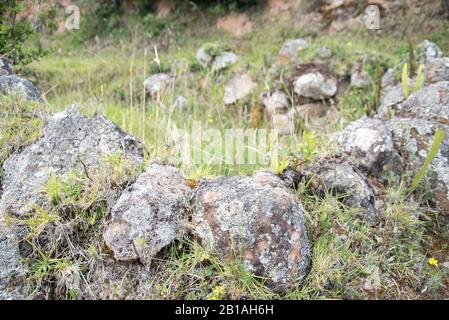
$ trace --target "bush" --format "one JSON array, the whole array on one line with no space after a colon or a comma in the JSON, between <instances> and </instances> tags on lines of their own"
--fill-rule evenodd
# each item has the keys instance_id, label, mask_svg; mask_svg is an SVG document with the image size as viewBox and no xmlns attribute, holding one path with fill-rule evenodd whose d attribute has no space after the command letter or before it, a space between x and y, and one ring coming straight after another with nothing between
<instances>
[{"instance_id":1,"label":"bush","mask_svg":"<svg viewBox=\"0 0 449 320\"><path fill-rule=\"evenodd\" d=\"M2 17L0 21L0 54L12 60L15 65L24 65L38 59L49 52L49 50L44 49L39 39L39 32L46 30L53 31L56 27L54 20L56 11L54 6L45 6L46 9L41 10L33 23L26 19L20 18L20 14L26 10L27 2L20 0L2 0L0 3L0 17Z\"/></svg>"}]
</instances>

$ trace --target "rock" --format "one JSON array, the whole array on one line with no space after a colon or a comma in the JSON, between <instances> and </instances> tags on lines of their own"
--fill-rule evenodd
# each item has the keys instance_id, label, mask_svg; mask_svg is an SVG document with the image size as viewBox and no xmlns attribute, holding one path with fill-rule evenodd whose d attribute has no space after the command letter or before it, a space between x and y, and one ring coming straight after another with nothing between
<instances>
[{"instance_id":1,"label":"rock","mask_svg":"<svg viewBox=\"0 0 449 320\"><path fill-rule=\"evenodd\" d=\"M293 121L294 117L293 110L288 111L290 112L279 114L272 114L271 119L272 129L276 130L279 135L289 135L294 133L294 123Z\"/></svg>"},{"instance_id":2,"label":"rock","mask_svg":"<svg viewBox=\"0 0 449 320\"><path fill-rule=\"evenodd\" d=\"M146 90L150 95L151 97L155 99L160 97L169 84L171 80L171 78L168 74L162 73L158 73L160 74L155 74L151 76L144 81L144 86Z\"/></svg>"},{"instance_id":3,"label":"rock","mask_svg":"<svg viewBox=\"0 0 449 320\"><path fill-rule=\"evenodd\" d=\"M420 63L426 64L431 60L435 58L439 58L443 57L443 53L439 47L434 43L428 40L425 40L418 45L418 49L420 52L418 59Z\"/></svg>"},{"instance_id":4,"label":"rock","mask_svg":"<svg viewBox=\"0 0 449 320\"><path fill-rule=\"evenodd\" d=\"M3 76L12 75L12 63L9 59L5 58L2 56L0 56L0 76Z\"/></svg>"},{"instance_id":5,"label":"rock","mask_svg":"<svg viewBox=\"0 0 449 320\"><path fill-rule=\"evenodd\" d=\"M342 131L335 134L333 138L337 143L341 151L351 156L358 164L363 171L378 177L387 178L390 173L396 174L400 174L402 161L398 153L393 144L392 136L384 121L377 119L369 118L365 116L360 119L351 123Z\"/></svg>"},{"instance_id":6,"label":"rock","mask_svg":"<svg viewBox=\"0 0 449 320\"><path fill-rule=\"evenodd\" d=\"M280 50L278 54L278 56L284 59L295 59L297 56L298 51L304 49L308 47L308 43L306 40L302 39L290 39L285 42Z\"/></svg>"},{"instance_id":7,"label":"rock","mask_svg":"<svg viewBox=\"0 0 449 320\"><path fill-rule=\"evenodd\" d=\"M310 103L298 106L295 109L295 115L300 118L305 120L309 119L314 118L324 117L328 111L328 107L322 103L318 102L314 103Z\"/></svg>"},{"instance_id":8,"label":"rock","mask_svg":"<svg viewBox=\"0 0 449 320\"><path fill-rule=\"evenodd\" d=\"M319 58L324 59L330 59L332 56L333 55L332 50L327 47L319 47L316 52Z\"/></svg>"},{"instance_id":9,"label":"rock","mask_svg":"<svg viewBox=\"0 0 449 320\"><path fill-rule=\"evenodd\" d=\"M176 100L175 101L174 105L178 108L182 109L186 107L188 103L188 99L183 96L178 96Z\"/></svg>"},{"instance_id":10,"label":"rock","mask_svg":"<svg viewBox=\"0 0 449 320\"><path fill-rule=\"evenodd\" d=\"M354 71L351 75L351 86L357 88L364 88L368 87L371 83L371 79L368 73L367 72L362 70L363 71Z\"/></svg>"},{"instance_id":11,"label":"rock","mask_svg":"<svg viewBox=\"0 0 449 320\"><path fill-rule=\"evenodd\" d=\"M314 99L319 100L333 97L337 92L337 79L333 77L325 77L322 73L318 72L314 72L312 73L308 73L301 76L295 81L294 92L300 96Z\"/></svg>"},{"instance_id":12,"label":"rock","mask_svg":"<svg viewBox=\"0 0 449 320\"><path fill-rule=\"evenodd\" d=\"M449 81L449 58L445 57L443 58L436 58L431 60L426 64L425 69L426 80L426 84L432 84L443 81Z\"/></svg>"},{"instance_id":13,"label":"rock","mask_svg":"<svg viewBox=\"0 0 449 320\"><path fill-rule=\"evenodd\" d=\"M395 70L396 69L390 68L389 68L386 73L382 76L382 81L381 79L382 84L382 88L391 87L398 83L397 82L394 76Z\"/></svg>"},{"instance_id":14,"label":"rock","mask_svg":"<svg viewBox=\"0 0 449 320\"><path fill-rule=\"evenodd\" d=\"M29 80L13 75L6 76L0 76L0 93L5 94L13 93L17 93L21 95L25 98L31 100L38 101L42 101L43 99L42 95L39 91Z\"/></svg>"},{"instance_id":15,"label":"rock","mask_svg":"<svg viewBox=\"0 0 449 320\"><path fill-rule=\"evenodd\" d=\"M395 110L397 115L401 115L405 117L413 117L441 122L445 124L449 123L449 81L444 81L423 88L417 92L412 94L405 102L396 106Z\"/></svg>"},{"instance_id":16,"label":"rock","mask_svg":"<svg viewBox=\"0 0 449 320\"><path fill-rule=\"evenodd\" d=\"M35 143L25 147L20 153L15 153L3 163L3 193L0 199L0 257L0 296L5 296L5 284L14 281L15 291L21 291L22 283L17 276L21 268L19 259L18 242L13 230L3 223L7 215L20 218L37 205L43 205L47 200L47 195L42 192L43 187L52 173L61 175L78 170L85 170L90 173L98 168L103 157L119 151L123 152L125 160L137 165L143 163L143 146L131 136L127 135L113 123L101 116L90 118L79 114L74 111L68 111L54 115L45 128L43 138Z\"/></svg>"},{"instance_id":17,"label":"rock","mask_svg":"<svg viewBox=\"0 0 449 320\"><path fill-rule=\"evenodd\" d=\"M198 62L202 67L207 68L211 63L213 59L213 58L204 47L202 47L197 50L196 57Z\"/></svg>"},{"instance_id":18,"label":"rock","mask_svg":"<svg viewBox=\"0 0 449 320\"><path fill-rule=\"evenodd\" d=\"M108 225L104 233L104 239L107 246L113 251L115 259L122 261L139 260L143 262L149 262L159 251L184 234L185 225L183 220L187 218L189 196L191 191L176 168L152 163L134 184L124 191L114 206L111 213L112 220Z\"/></svg>"},{"instance_id":19,"label":"rock","mask_svg":"<svg viewBox=\"0 0 449 320\"><path fill-rule=\"evenodd\" d=\"M221 55L216 56L212 64L211 70L214 72L218 72L230 67L232 65L236 63L239 59L239 57L235 54L234 53L229 51L226 51L220 54Z\"/></svg>"},{"instance_id":20,"label":"rock","mask_svg":"<svg viewBox=\"0 0 449 320\"><path fill-rule=\"evenodd\" d=\"M242 99L248 96L253 90L256 86L256 83L252 81L251 77L248 73L240 74L234 73L231 77L226 86L224 94L224 101L225 105L233 104Z\"/></svg>"},{"instance_id":21,"label":"rock","mask_svg":"<svg viewBox=\"0 0 449 320\"><path fill-rule=\"evenodd\" d=\"M272 94L264 93L261 98L261 101L265 108L266 108L268 115L272 116L272 115L276 114L285 113L287 112L290 106L289 99L285 93L281 91L276 91Z\"/></svg>"},{"instance_id":22,"label":"rock","mask_svg":"<svg viewBox=\"0 0 449 320\"><path fill-rule=\"evenodd\" d=\"M405 99L402 88L400 84L394 86L386 88L382 94L379 108L378 109L378 117L383 118L388 118L390 110L394 109L398 105L402 103Z\"/></svg>"},{"instance_id":23,"label":"rock","mask_svg":"<svg viewBox=\"0 0 449 320\"><path fill-rule=\"evenodd\" d=\"M238 176L219 178L215 180L202 181L198 187L193 198L193 216L192 221L195 233L204 245L214 250L223 260L230 260L236 257L242 258L245 269L258 276L268 277L267 285L276 291L284 291L306 275L310 267L311 249L307 234L303 209L294 191L288 187L278 176L268 172L259 172L251 177Z\"/></svg>"},{"instance_id":24,"label":"rock","mask_svg":"<svg viewBox=\"0 0 449 320\"><path fill-rule=\"evenodd\" d=\"M361 217L373 222L377 220L378 214L378 204L376 200L374 192L368 181L358 170L358 169L345 160L338 158L324 158L316 160L307 167L303 169L301 173L304 178L311 182L311 186L316 190L323 195L328 191L343 197L342 202L349 207L361 209Z\"/></svg>"},{"instance_id":25,"label":"rock","mask_svg":"<svg viewBox=\"0 0 449 320\"><path fill-rule=\"evenodd\" d=\"M429 168L428 176L432 185L432 192L440 210L445 214L449 214L449 126L439 123L435 121L418 118L408 118L392 117L387 124L392 133L395 146L407 160L407 171L416 173L422 166L427 156L434 138L434 135L438 128L443 128L446 133L446 137L438 153Z\"/></svg>"},{"instance_id":26,"label":"rock","mask_svg":"<svg viewBox=\"0 0 449 320\"><path fill-rule=\"evenodd\" d=\"M89 172L99 167L100 163L105 156L121 151L126 160L137 165L143 162L143 146L133 137L126 134L114 124L102 116L98 115L92 118L80 114L74 111L67 111L53 115L44 131L44 137L35 143L26 147L19 153L14 154L3 163L3 193L0 203L0 215L6 211L14 215L21 215L25 213L34 205L46 196L39 192L51 174L63 174L77 169Z\"/></svg>"},{"instance_id":27,"label":"rock","mask_svg":"<svg viewBox=\"0 0 449 320\"><path fill-rule=\"evenodd\" d=\"M20 256L16 237L13 231L6 227L3 221L0 221L0 300L11 300L24 299L21 286L22 279L24 272L23 268L20 262ZM1 214L0 218L2 218Z\"/></svg>"}]
</instances>

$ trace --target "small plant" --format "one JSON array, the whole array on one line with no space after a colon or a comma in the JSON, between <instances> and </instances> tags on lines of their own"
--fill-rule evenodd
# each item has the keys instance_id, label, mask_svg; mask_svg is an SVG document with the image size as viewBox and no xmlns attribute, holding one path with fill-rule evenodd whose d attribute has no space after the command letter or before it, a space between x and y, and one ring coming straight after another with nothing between
<instances>
[{"instance_id":1,"label":"small plant","mask_svg":"<svg viewBox=\"0 0 449 320\"><path fill-rule=\"evenodd\" d=\"M425 160L423 165L416 175L413 179L411 185L409 189L409 193L413 192L419 184L426 174L430 165L435 157L438 153L441 147L442 143L446 136L445 129L439 128L435 134L434 139L431 146L428 154Z\"/></svg>"},{"instance_id":2,"label":"small plant","mask_svg":"<svg viewBox=\"0 0 449 320\"><path fill-rule=\"evenodd\" d=\"M413 90L413 92L416 92L420 90L424 85L425 79L425 75L424 71L425 69L425 65L422 64L418 67L417 74L415 81L415 84Z\"/></svg>"},{"instance_id":3,"label":"small plant","mask_svg":"<svg viewBox=\"0 0 449 320\"><path fill-rule=\"evenodd\" d=\"M401 78L403 94L406 99L409 97L410 93L409 73L408 68L408 64L404 64L402 71Z\"/></svg>"},{"instance_id":4,"label":"small plant","mask_svg":"<svg viewBox=\"0 0 449 320\"><path fill-rule=\"evenodd\" d=\"M270 167L273 172L277 174L282 174L288 166L289 164L289 159L280 159L279 155L274 155L276 156L271 157L270 162Z\"/></svg>"},{"instance_id":5,"label":"small plant","mask_svg":"<svg viewBox=\"0 0 449 320\"><path fill-rule=\"evenodd\" d=\"M317 138L314 132L312 131L304 131L303 136L302 143L298 145L299 151L304 161L307 162L311 161L313 158L317 153Z\"/></svg>"}]
</instances>

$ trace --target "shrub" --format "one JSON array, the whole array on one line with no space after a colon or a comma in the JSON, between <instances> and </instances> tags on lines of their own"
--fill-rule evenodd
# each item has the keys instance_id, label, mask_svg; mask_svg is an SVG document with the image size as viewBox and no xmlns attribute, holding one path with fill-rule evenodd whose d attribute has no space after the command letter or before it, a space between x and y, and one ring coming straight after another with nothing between
<instances>
[{"instance_id":1,"label":"shrub","mask_svg":"<svg viewBox=\"0 0 449 320\"><path fill-rule=\"evenodd\" d=\"M42 6L40 11L33 22L19 17L27 8L27 2L19 0L2 0L0 3L0 17L2 17L0 21L0 54L9 58L17 65L24 65L38 59L50 51L43 48L39 38L39 32L46 30L53 31L56 27L54 20L56 12L55 7L51 5Z\"/></svg>"}]
</instances>

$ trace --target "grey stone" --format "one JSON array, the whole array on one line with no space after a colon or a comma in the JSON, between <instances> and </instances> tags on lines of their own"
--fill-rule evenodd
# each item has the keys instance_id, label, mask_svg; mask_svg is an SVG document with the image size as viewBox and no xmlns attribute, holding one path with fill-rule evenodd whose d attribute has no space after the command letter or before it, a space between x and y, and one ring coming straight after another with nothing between
<instances>
[{"instance_id":1,"label":"grey stone","mask_svg":"<svg viewBox=\"0 0 449 320\"><path fill-rule=\"evenodd\" d=\"M0 76L3 76L12 75L12 61L2 56L0 56Z\"/></svg>"},{"instance_id":2,"label":"grey stone","mask_svg":"<svg viewBox=\"0 0 449 320\"><path fill-rule=\"evenodd\" d=\"M377 221L379 204L376 200L375 194L368 181L360 171L348 161L338 158L323 158L316 160L306 168L302 169L302 176L311 182L311 186L317 191L323 195L328 191L343 197L342 202L347 206L361 209L361 217L373 222Z\"/></svg>"},{"instance_id":3,"label":"grey stone","mask_svg":"<svg viewBox=\"0 0 449 320\"><path fill-rule=\"evenodd\" d=\"M432 84L443 81L449 81L449 58L445 57L443 58L436 58L429 61L425 66L426 84Z\"/></svg>"},{"instance_id":4,"label":"grey stone","mask_svg":"<svg viewBox=\"0 0 449 320\"><path fill-rule=\"evenodd\" d=\"M104 233L104 241L113 252L116 259L122 261L139 260L148 264L159 251L184 234L185 221L188 211L188 202L190 198L190 189L176 168L152 163L146 170L120 197L114 206L111 215L112 219Z\"/></svg>"},{"instance_id":5,"label":"grey stone","mask_svg":"<svg viewBox=\"0 0 449 320\"><path fill-rule=\"evenodd\" d=\"M425 40L419 44L418 47L420 54L418 58L420 62L421 63L426 64L431 60L435 58L438 58L443 57L443 53L439 47L434 43L428 40Z\"/></svg>"},{"instance_id":6,"label":"grey stone","mask_svg":"<svg viewBox=\"0 0 449 320\"><path fill-rule=\"evenodd\" d=\"M230 260L236 257L242 259L246 269L256 275L268 278L267 285L277 291L284 291L306 275L310 267L311 251L306 228L303 209L294 191L290 188L277 176L269 172L259 172L251 177L240 176L219 178L215 180L202 181L198 187L193 198L193 217L192 221L196 235L200 238L203 244L217 252L222 259Z\"/></svg>"},{"instance_id":7,"label":"grey stone","mask_svg":"<svg viewBox=\"0 0 449 320\"><path fill-rule=\"evenodd\" d=\"M28 99L36 101L43 101L42 95L39 91L29 80L13 75L9 75L7 76L0 76L0 93L4 94L8 94L12 93L15 94L19 94Z\"/></svg>"},{"instance_id":8,"label":"grey stone","mask_svg":"<svg viewBox=\"0 0 449 320\"><path fill-rule=\"evenodd\" d=\"M172 79L171 79L170 75L163 73L158 73L160 74L155 74L151 76L144 81L144 86L146 90L150 95L151 97L155 99L161 96L161 95L167 87Z\"/></svg>"},{"instance_id":9,"label":"grey stone","mask_svg":"<svg viewBox=\"0 0 449 320\"><path fill-rule=\"evenodd\" d=\"M279 114L286 113L288 110L290 106L289 100L287 96L284 92L280 91L276 91L271 94L271 95L268 93L264 93L261 98L262 103L266 109L267 113L271 116L275 114Z\"/></svg>"},{"instance_id":10,"label":"grey stone","mask_svg":"<svg viewBox=\"0 0 449 320\"><path fill-rule=\"evenodd\" d=\"M331 58L333 54L331 49L330 49L327 47L321 47L317 49L317 54L319 58L323 59L327 59Z\"/></svg>"},{"instance_id":11,"label":"grey stone","mask_svg":"<svg viewBox=\"0 0 449 320\"><path fill-rule=\"evenodd\" d=\"M253 91L256 86L256 84L251 78L249 74L247 73L242 74L234 73L231 77L226 86L224 94L224 101L225 105L233 104L242 99L246 97Z\"/></svg>"},{"instance_id":12,"label":"grey stone","mask_svg":"<svg viewBox=\"0 0 449 320\"><path fill-rule=\"evenodd\" d=\"M209 67L213 59L213 58L207 51L204 47L202 47L198 49L196 55L197 60L200 65L205 68Z\"/></svg>"},{"instance_id":13,"label":"grey stone","mask_svg":"<svg viewBox=\"0 0 449 320\"><path fill-rule=\"evenodd\" d=\"M446 132L446 136L440 149L429 168L428 175L432 184L433 194L440 210L447 214L449 213L449 126L436 121L418 118L410 118L392 117L387 124L393 135L394 143L396 147L407 160L407 171L416 173L422 166L429 152L435 133L439 128L443 128Z\"/></svg>"},{"instance_id":14,"label":"grey stone","mask_svg":"<svg viewBox=\"0 0 449 320\"><path fill-rule=\"evenodd\" d=\"M102 116L96 116L92 118L78 114L75 110L70 110L53 116L44 130L44 136L39 141L26 147L19 153L14 154L3 163L3 193L0 199L0 221L4 221L6 215L19 217L28 212L36 205L43 205L46 200L46 195L40 191L52 173L62 175L74 170L84 170L91 173L99 167L103 157L122 150L126 161L138 165L143 162L143 146L134 138L126 134L114 124ZM5 294L3 288L9 274L16 273L20 268L17 240L13 230L3 224L0 228L0 241L1 245L0 262L0 296ZM17 283L16 290L20 289L21 285Z\"/></svg>"},{"instance_id":15,"label":"grey stone","mask_svg":"<svg viewBox=\"0 0 449 320\"><path fill-rule=\"evenodd\" d=\"M333 138L339 146L340 150L354 158L362 170L375 176L387 178L389 173L399 174L401 171L401 159L397 151L394 146L392 137L390 131L382 120L370 118L365 116L360 119L351 123L342 131L335 134Z\"/></svg>"},{"instance_id":16,"label":"grey stone","mask_svg":"<svg viewBox=\"0 0 449 320\"><path fill-rule=\"evenodd\" d=\"M306 40L302 39L290 39L285 42L282 46L280 50L278 55L292 59L295 59L299 50L304 49L308 47L308 43Z\"/></svg>"},{"instance_id":17,"label":"grey stone","mask_svg":"<svg viewBox=\"0 0 449 320\"><path fill-rule=\"evenodd\" d=\"M367 72L362 70L363 71L354 71L351 75L351 86L357 88L364 88L368 87L371 83L371 79L368 73Z\"/></svg>"},{"instance_id":18,"label":"grey stone","mask_svg":"<svg viewBox=\"0 0 449 320\"><path fill-rule=\"evenodd\" d=\"M214 58L211 69L214 72L218 72L227 68L228 68L234 64L239 60L239 57L235 54L234 53L229 51L225 51L219 55Z\"/></svg>"},{"instance_id":19,"label":"grey stone","mask_svg":"<svg viewBox=\"0 0 449 320\"><path fill-rule=\"evenodd\" d=\"M294 89L295 93L301 96L319 100L333 97L337 92L337 79L331 76L326 76L319 72L315 72L302 75L295 81Z\"/></svg>"},{"instance_id":20,"label":"grey stone","mask_svg":"<svg viewBox=\"0 0 449 320\"><path fill-rule=\"evenodd\" d=\"M24 299L21 284L24 273L23 267L20 262L20 258L17 239L15 233L6 226L3 221L0 221L0 300L11 300Z\"/></svg>"}]
</instances>

